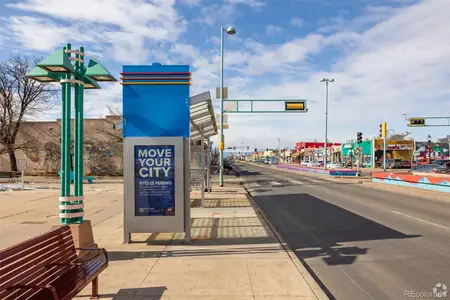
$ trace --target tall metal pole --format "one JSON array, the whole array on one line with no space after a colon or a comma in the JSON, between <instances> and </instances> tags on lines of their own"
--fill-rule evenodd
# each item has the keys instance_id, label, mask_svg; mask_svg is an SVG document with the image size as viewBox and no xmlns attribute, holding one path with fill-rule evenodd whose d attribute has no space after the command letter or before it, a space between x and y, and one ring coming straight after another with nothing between
<instances>
[{"instance_id":1,"label":"tall metal pole","mask_svg":"<svg viewBox=\"0 0 450 300\"><path fill-rule=\"evenodd\" d=\"M81 162L79 155L79 134L80 136L79 127L80 122L79 107L80 98L79 87L80 86L77 82L74 87L75 88L74 99L74 109L75 107L74 116L74 196L79 196L80 182L80 173L79 166ZM80 70L80 65L79 61L75 61L75 69L78 74ZM74 78L78 80L83 80L78 75ZM80 55L76 53L76 58L79 59Z\"/></svg>"},{"instance_id":2,"label":"tall metal pole","mask_svg":"<svg viewBox=\"0 0 450 300\"><path fill-rule=\"evenodd\" d=\"M65 162L67 153L65 148L66 132L65 128L66 126L65 118L66 110L67 103L66 100L66 93L67 83L62 83L62 106L61 125L60 123L61 131L61 160L60 164L61 174L61 189L60 196L62 197L66 197L66 191L67 189L65 177ZM66 47L63 47L63 50L66 50Z\"/></svg>"},{"instance_id":3,"label":"tall metal pole","mask_svg":"<svg viewBox=\"0 0 450 300\"><path fill-rule=\"evenodd\" d=\"M74 196L83 196L83 139L83 95L84 89L83 85L79 84L75 84L75 117L74 124L75 122L74 135ZM83 80L84 74L84 63L77 61L75 62L77 74L82 74L75 79ZM78 217L73 220L77 223L83 223L83 217ZM84 56L76 53L76 57L84 61ZM84 48L80 46L80 52L84 54ZM84 209L78 209L72 212L82 212ZM82 204L84 201L78 201L77 204Z\"/></svg>"},{"instance_id":4,"label":"tall metal pole","mask_svg":"<svg viewBox=\"0 0 450 300\"><path fill-rule=\"evenodd\" d=\"M71 152L70 148L71 144L71 134L70 130L71 116L71 82L63 82L63 93L65 96L63 99L63 113L61 122L62 131L61 129L62 157L62 178L63 184L62 197L70 197L70 186L71 178L70 180L71 166ZM70 224L71 220L67 218L61 218L60 222L63 224ZM71 50L71 44L67 44L66 47L67 50ZM71 79L71 74L66 74L66 79ZM66 55L70 56L70 52ZM66 211L61 211L64 213Z\"/></svg>"},{"instance_id":5,"label":"tall metal pole","mask_svg":"<svg viewBox=\"0 0 450 300\"><path fill-rule=\"evenodd\" d=\"M224 84L223 80L224 74L224 33L225 29L221 26L221 62L220 85L220 143L221 141L220 150L220 163L219 184L222 188L223 184L224 162L224 150L222 146L224 143L223 126L224 122L223 117L223 99L224 101L223 94L223 88Z\"/></svg>"},{"instance_id":6,"label":"tall metal pole","mask_svg":"<svg viewBox=\"0 0 450 300\"><path fill-rule=\"evenodd\" d=\"M386 171L386 148L387 140L386 135L383 140L383 167L385 173Z\"/></svg>"},{"instance_id":7,"label":"tall metal pole","mask_svg":"<svg viewBox=\"0 0 450 300\"><path fill-rule=\"evenodd\" d=\"M327 133L328 127L328 88L329 80L326 80L326 109L325 116L326 114L325 127L325 133L324 152L324 168L326 171L327 167L327 137L328 131Z\"/></svg>"}]
</instances>

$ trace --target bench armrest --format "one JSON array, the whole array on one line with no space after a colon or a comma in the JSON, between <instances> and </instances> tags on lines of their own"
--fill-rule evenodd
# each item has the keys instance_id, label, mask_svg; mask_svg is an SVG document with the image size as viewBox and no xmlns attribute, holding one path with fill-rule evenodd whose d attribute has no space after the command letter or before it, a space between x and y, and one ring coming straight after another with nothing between
<instances>
[{"instance_id":1,"label":"bench armrest","mask_svg":"<svg viewBox=\"0 0 450 300\"><path fill-rule=\"evenodd\" d=\"M75 250L84 251L101 251L103 254L105 258L107 265L109 262L109 261L106 249L102 248L75 248Z\"/></svg>"},{"instance_id":2,"label":"bench armrest","mask_svg":"<svg viewBox=\"0 0 450 300\"><path fill-rule=\"evenodd\" d=\"M42 285L24 284L19 284L21 285L16 285L10 286L6 288L7 290L10 289L45 289L50 291L52 295L54 300L59 300L59 297L55 288L51 285Z\"/></svg>"}]
</instances>

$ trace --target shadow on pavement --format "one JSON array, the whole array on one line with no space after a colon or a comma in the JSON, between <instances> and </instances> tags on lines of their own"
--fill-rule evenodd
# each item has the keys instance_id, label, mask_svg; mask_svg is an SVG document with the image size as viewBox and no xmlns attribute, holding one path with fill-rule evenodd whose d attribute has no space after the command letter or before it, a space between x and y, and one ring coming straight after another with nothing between
<instances>
[{"instance_id":1,"label":"shadow on pavement","mask_svg":"<svg viewBox=\"0 0 450 300\"><path fill-rule=\"evenodd\" d=\"M342 246L341 243L360 241L395 239L402 239L420 237L420 235L407 235L392 229L308 194L286 194L282 195L263 195L254 197L255 201L286 242L301 260L320 256L327 265L345 265L354 263L358 255L365 255L369 249L355 246Z\"/></svg>"},{"instance_id":2,"label":"shadow on pavement","mask_svg":"<svg viewBox=\"0 0 450 300\"><path fill-rule=\"evenodd\" d=\"M269 245L263 246L242 247L230 249L219 249L215 248L211 249L200 248L196 249L196 246L200 245L194 242L193 245L189 246L189 250L184 249L176 250L152 251L112 251L108 252L109 261L124 261L137 259L154 258L188 257L214 256L227 255L227 256L234 255L247 255L264 254L285 252L283 248Z\"/></svg>"},{"instance_id":3,"label":"shadow on pavement","mask_svg":"<svg viewBox=\"0 0 450 300\"><path fill-rule=\"evenodd\" d=\"M213 199L209 198L204 200L205 207L207 207L214 208L212 207L221 208L226 208L245 207L251 207L251 206L247 200L243 201L230 199ZM193 199L191 196L191 208L194 208L201 207L201 199Z\"/></svg>"},{"instance_id":4,"label":"shadow on pavement","mask_svg":"<svg viewBox=\"0 0 450 300\"><path fill-rule=\"evenodd\" d=\"M164 286L153 287L141 288L134 288L120 289L117 293L113 294L112 293L106 294L101 294L101 283L99 291L100 292L99 299L109 298L113 300L123 300L128 299L126 300L140 299L157 300L162 299L163 294L168 288ZM90 296L76 296L75 299L90 299Z\"/></svg>"}]
</instances>

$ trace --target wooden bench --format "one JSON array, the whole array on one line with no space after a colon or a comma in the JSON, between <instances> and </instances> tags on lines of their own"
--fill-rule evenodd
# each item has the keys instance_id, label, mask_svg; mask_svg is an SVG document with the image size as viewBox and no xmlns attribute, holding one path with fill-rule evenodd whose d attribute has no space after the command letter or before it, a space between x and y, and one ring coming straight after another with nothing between
<instances>
[{"instance_id":1,"label":"wooden bench","mask_svg":"<svg viewBox=\"0 0 450 300\"><path fill-rule=\"evenodd\" d=\"M72 299L92 281L92 298L98 298L98 275L108 267L108 259L106 250L99 248L79 249L75 248L70 228L69 226L63 226L4 250L0 251L0 299L17 300L27 299L38 300L63 300ZM94 257L86 261L80 260L76 251L91 251L97 253Z\"/></svg>"},{"instance_id":2,"label":"wooden bench","mask_svg":"<svg viewBox=\"0 0 450 300\"><path fill-rule=\"evenodd\" d=\"M9 182L13 182L14 180L15 179L19 177L19 173L18 172L8 171L4 171L0 172L0 179L8 179Z\"/></svg>"}]
</instances>

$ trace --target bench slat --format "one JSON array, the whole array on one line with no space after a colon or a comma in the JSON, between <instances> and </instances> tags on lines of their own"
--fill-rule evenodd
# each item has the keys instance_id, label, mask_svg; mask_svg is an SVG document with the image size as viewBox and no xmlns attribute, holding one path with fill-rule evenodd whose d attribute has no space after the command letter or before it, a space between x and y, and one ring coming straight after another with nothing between
<instances>
[{"instance_id":1,"label":"bench slat","mask_svg":"<svg viewBox=\"0 0 450 300\"><path fill-rule=\"evenodd\" d=\"M35 251L44 245L48 243L53 243L58 240L62 238L71 238L71 233L64 232L66 233L60 235L56 235L49 237L46 240L38 241L27 248L26 245L19 245L16 250L16 251L9 253L5 253L7 254L3 256L2 252L1 254L0 252L0 262L6 264L10 260L14 260L18 257L26 256L28 252L29 253Z\"/></svg>"},{"instance_id":2,"label":"bench slat","mask_svg":"<svg viewBox=\"0 0 450 300\"><path fill-rule=\"evenodd\" d=\"M1 269L3 275L13 270L17 267L25 264L29 261L39 259L47 254L50 255L56 252L60 252L65 250L66 252L74 254L75 253L75 247L73 244L72 237L69 236L62 239L53 239L51 242L47 243L44 242L33 247L35 251L30 252L25 254L21 252L21 255L15 255L1 261L2 267ZM0 274L0 280L4 277ZM72 251L72 245L74 249Z\"/></svg>"},{"instance_id":3,"label":"bench slat","mask_svg":"<svg viewBox=\"0 0 450 300\"><path fill-rule=\"evenodd\" d=\"M43 267L47 264L56 261L62 254L67 253L72 254L67 258L75 259L77 258L75 248L72 241L70 239L65 241L61 241L55 245L43 248L39 251L33 256L28 256L9 265L1 269L2 275L0 275L0 279L2 283L10 285L15 284L21 280L23 273L32 274L39 271Z\"/></svg>"},{"instance_id":4,"label":"bench slat","mask_svg":"<svg viewBox=\"0 0 450 300\"><path fill-rule=\"evenodd\" d=\"M56 237L63 236L71 236L70 227L65 226L48 232L14 246L5 249L0 251L0 261L8 257L17 253L25 250L33 246L42 242Z\"/></svg>"}]
</instances>

